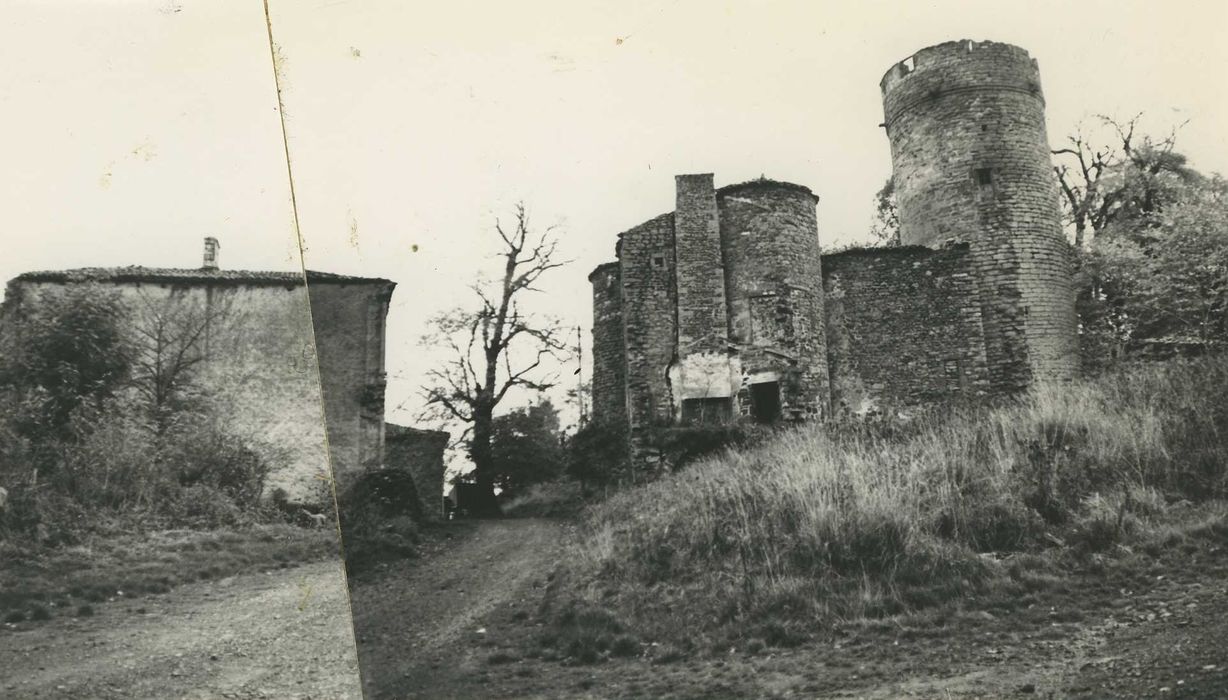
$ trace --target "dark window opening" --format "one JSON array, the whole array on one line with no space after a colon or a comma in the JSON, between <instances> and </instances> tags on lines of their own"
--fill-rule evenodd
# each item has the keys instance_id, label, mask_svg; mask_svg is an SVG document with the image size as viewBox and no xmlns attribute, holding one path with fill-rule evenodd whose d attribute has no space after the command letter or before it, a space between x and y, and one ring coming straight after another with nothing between
<instances>
[{"instance_id":1,"label":"dark window opening","mask_svg":"<svg viewBox=\"0 0 1228 700\"><path fill-rule=\"evenodd\" d=\"M990 186L993 182L992 175L992 170L989 168L979 168L974 171L977 184L982 187Z\"/></svg>"},{"instance_id":2,"label":"dark window opening","mask_svg":"<svg viewBox=\"0 0 1228 700\"><path fill-rule=\"evenodd\" d=\"M652 258L652 264L654 268L663 269L665 266L665 259L663 255L654 255Z\"/></svg>"},{"instance_id":3,"label":"dark window opening","mask_svg":"<svg viewBox=\"0 0 1228 700\"><path fill-rule=\"evenodd\" d=\"M682 413L682 422L686 424L715 424L728 421L731 417L732 400L727 397L715 397L713 398L705 398L683 399L681 403Z\"/></svg>"},{"instance_id":4,"label":"dark window opening","mask_svg":"<svg viewBox=\"0 0 1228 700\"><path fill-rule=\"evenodd\" d=\"M781 417L781 405L780 386L778 382L764 382L750 385L751 413L754 420L761 423L774 423Z\"/></svg>"},{"instance_id":5,"label":"dark window opening","mask_svg":"<svg viewBox=\"0 0 1228 700\"><path fill-rule=\"evenodd\" d=\"M953 390L962 390L966 389L966 378L963 371L961 359L955 358L944 361L944 374L948 387Z\"/></svg>"}]
</instances>

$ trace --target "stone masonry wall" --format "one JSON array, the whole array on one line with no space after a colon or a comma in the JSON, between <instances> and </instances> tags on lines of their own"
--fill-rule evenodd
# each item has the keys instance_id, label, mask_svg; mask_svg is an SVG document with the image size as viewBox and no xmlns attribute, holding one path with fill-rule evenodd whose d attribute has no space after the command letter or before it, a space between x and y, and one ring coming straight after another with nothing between
<instances>
[{"instance_id":1,"label":"stone masonry wall","mask_svg":"<svg viewBox=\"0 0 1228 700\"><path fill-rule=\"evenodd\" d=\"M677 293L677 355L669 370L669 379L676 419L687 419L685 402L695 399L698 406L705 400L715 400L726 409L715 409L717 416L732 411L732 401L741 383L740 373L730 357L724 270L719 229L717 204L711 174L676 175L676 205L674 227L675 278ZM704 405L695 415L702 415L714 408Z\"/></svg>"},{"instance_id":2,"label":"stone masonry wall","mask_svg":"<svg viewBox=\"0 0 1228 700\"><path fill-rule=\"evenodd\" d=\"M903 243L935 246L949 240L970 242L974 269L977 273L989 368L995 390L1012 391L1026 387L1035 379L1063 379L1073 376L1078 366L1076 324L1070 253L1061 230L1057 188L1053 177L1037 63L1021 48L999 43L959 41L926 48L887 71L882 82L886 129L890 140Z\"/></svg>"},{"instance_id":3,"label":"stone masonry wall","mask_svg":"<svg viewBox=\"0 0 1228 700\"><path fill-rule=\"evenodd\" d=\"M343 489L349 477L363 470L383 467L384 436L384 391L386 383L384 364L385 319L393 287L391 282L340 282L310 282L310 295L324 401L324 412L328 429L329 453L338 487Z\"/></svg>"},{"instance_id":4,"label":"stone masonry wall","mask_svg":"<svg viewBox=\"0 0 1228 700\"><path fill-rule=\"evenodd\" d=\"M824 414L829 402L828 373L823 325L823 297L819 243L815 207L819 199L804 187L774 181L760 180L722 188L717 192L726 296L731 340L738 347L743 387L738 396L742 414L751 411L745 386L756 383L778 381L780 385L782 416L792 419L807 418Z\"/></svg>"},{"instance_id":5,"label":"stone masonry wall","mask_svg":"<svg viewBox=\"0 0 1228 700\"><path fill-rule=\"evenodd\" d=\"M861 413L985 394L990 388L974 274L966 244L934 250L922 247L870 248L825 255L822 262L826 295L826 324L834 411Z\"/></svg>"},{"instance_id":6,"label":"stone masonry wall","mask_svg":"<svg viewBox=\"0 0 1228 700\"><path fill-rule=\"evenodd\" d=\"M404 469L410 472L425 518L438 521L443 515L443 502L445 466L443 457L449 438L448 432L422 430L386 423L385 464L388 468Z\"/></svg>"},{"instance_id":7,"label":"stone masonry wall","mask_svg":"<svg viewBox=\"0 0 1228 700\"><path fill-rule=\"evenodd\" d=\"M621 234L618 247L623 313L623 345L625 350L627 419L632 428L670 422L673 417L672 398L666 372L675 355L677 334L676 321L677 299L674 278L674 217L672 213L659 216Z\"/></svg>"},{"instance_id":8,"label":"stone masonry wall","mask_svg":"<svg viewBox=\"0 0 1228 700\"><path fill-rule=\"evenodd\" d=\"M589 276L593 289L593 366L592 383L593 421L603 425L617 424L626 421L626 360L623 341L623 312L621 282L618 263L606 263L596 268Z\"/></svg>"}]
</instances>

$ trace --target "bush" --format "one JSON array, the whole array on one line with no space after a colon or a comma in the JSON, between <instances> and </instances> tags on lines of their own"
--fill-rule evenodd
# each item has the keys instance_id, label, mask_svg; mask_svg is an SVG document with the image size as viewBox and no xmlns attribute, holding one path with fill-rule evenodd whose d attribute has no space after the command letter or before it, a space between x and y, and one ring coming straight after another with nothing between
<instances>
[{"instance_id":1,"label":"bush","mask_svg":"<svg viewBox=\"0 0 1228 700\"><path fill-rule=\"evenodd\" d=\"M413 555L419 539L418 521L422 518L421 506L411 474L405 469L383 469L362 474L342 492L339 498L339 511L347 567L352 576L366 572L381 561Z\"/></svg>"},{"instance_id":2,"label":"bush","mask_svg":"<svg viewBox=\"0 0 1228 700\"><path fill-rule=\"evenodd\" d=\"M577 431L568 442L566 454L568 474L585 484L605 485L618 482L628 477L626 426L621 424L613 425L590 423Z\"/></svg>"}]
</instances>

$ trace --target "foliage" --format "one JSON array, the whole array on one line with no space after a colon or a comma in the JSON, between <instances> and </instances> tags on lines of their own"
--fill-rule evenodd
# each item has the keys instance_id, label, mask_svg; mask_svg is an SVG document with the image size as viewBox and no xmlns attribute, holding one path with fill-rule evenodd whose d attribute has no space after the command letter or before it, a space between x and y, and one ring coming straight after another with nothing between
<instances>
[{"instance_id":1,"label":"foliage","mask_svg":"<svg viewBox=\"0 0 1228 700\"><path fill-rule=\"evenodd\" d=\"M117 293L93 284L69 287L63 294L49 294L25 301L9 300L0 339L0 391L11 412L9 425L19 436L35 441L66 437L73 414L80 408L97 410L101 404L116 393L125 379L132 359L132 350L121 330L125 308Z\"/></svg>"},{"instance_id":2,"label":"foliage","mask_svg":"<svg viewBox=\"0 0 1228 700\"><path fill-rule=\"evenodd\" d=\"M1228 183L1217 177L1195 186L1189 186L1159 211L1138 219L1116 223L1102 232L1088 258L1088 267L1099 282L1123 333L1128 337L1157 338L1172 336L1188 338L1204 344L1228 341Z\"/></svg>"},{"instance_id":3,"label":"foliage","mask_svg":"<svg viewBox=\"0 0 1228 700\"><path fill-rule=\"evenodd\" d=\"M502 243L502 270L497 280L487 284L475 283L471 288L476 297L476 308L458 308L430 319L432 330L422 339L425 346L449 348L451 357L446 363L428 372L428 384L422 389L429 416L440 421L458 421L466 426L461 440L467 442L478 485L488 494L485 510L497 511L493 491L496 476L492 456L492 434L495 410L513 389L542 392L557 384L550 364L563 360L569 351L565 337L567 329L559 320L538 317L522 307L524 298L541 289L537 286L544 274L568 264L558 256L558 241L553 228L534 231L525 205L516 205L514 226L508 231L497 220L494 227Z\"/></svg>"},{"instance_id":4,"label":"foliage","mask_svg":"<svg viewBox=\"0 0 1228 700\"><path fill-rule=\"evenodd\" d=\"M564 452L560 440L558 413L548 399L541 403L516 409L493 419L491 442L491 467L495 483L504 493L515 494L525 488L557 477L564 469Z\"/></svg>"},{"instance_id":5,"label":"foliage","mask_svg":"<svg viewBox=\"0 0 1228 700\"><path fill-rule=\"evenodd\" d=\"M745 420L730 420L726 422L693 424L655 428L646 435L644 444L659 453L662 465L668 470L675 470L706 457L718 454L726 450L752 446L771 431L758 424Z\"/></svg>"},{"instance_id":6,"label":"foliage","mask_svg":"<svg viewBox=\"0 0 1228 700\"><path fill-rule=\"evenodd\" d=\"M419 538L418 522L422 519L421 505L411 474L405 469L383 469L362 474L339 495L338 503L347 569L353 575L362 574L386 559L413 555Z\"/></svg>"},{"instance_id":7,"label":"foliage","mask_svg":"<svg viewBox=\"0 0 1228 700\"><path fill-rule=\"evenodd\" d=\"M567 473L584 484L605 485L628 480L629 465L627 461L628 437L625 423L610 425L593 422L580 428L569 440L567 446Z\"/></svg>"},{"instance_id":8,"label":"foliage","mask_svg":"<svg viewBox=\"0 0 1228 700\"><path fill-rule=\"evenodd\" d=\"M895 188L894 179L889 177L875 196L875 217L871 227L871 235L878 245L888 247L899 246L901 242L900 235L900 223Z\"/></svg>"},{"instance_id":9,"label":"foliage","mask_svg":"<svg viewBox=\"0 0 1228 700\"><path fill-rule=\"evenodd\" d=\"M1153 341L1205 347L1225 341L1228 279L1224 225L1228 215L1224 181L1217 176L1207 178L1188 167L1185 156L1176 151L1176 129L1162 139L1139 134L1140 115L1124 122L1100 116L1101 131L1112 133L1107 140L1088 135L1082 125L1065 147L1054 151L1065 219L1072 231L1079 260L1077 305L1085 370L1100 371L1125 355L1130 347Z\"/></svg>"}]
</instances>

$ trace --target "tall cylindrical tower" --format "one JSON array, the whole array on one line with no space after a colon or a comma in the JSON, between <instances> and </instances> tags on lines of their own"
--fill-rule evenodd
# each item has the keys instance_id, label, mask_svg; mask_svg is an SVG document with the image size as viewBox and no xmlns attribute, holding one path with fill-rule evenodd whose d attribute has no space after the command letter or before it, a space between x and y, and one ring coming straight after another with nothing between
<instances>
[{"instance_id":1,"label":"tall cylindrical tower","mask_svg":"<svg viewBox=\"0 0 1228 700\"><path fill-rule=\"evenodd\" d=\"M1072 378L1078 368L1077 333L1070 249L1062 232L1056 180L1053 176L1037 62L1022 48L1002 43L959 41L928 47L889 69L881 82L903 244L937 245L950 240L969 242L978 282L988 362L994 388L1003 392L1024 388L1036 380Z\"/></svg>"},{"instance_id":2,"label":"tall cylindrical tower","mask_svg":"<svg viewBox=\"0 0 1228 700\"><path fill-rule=\"evenodd\" d=\"M825 414L830 401L824 324L822 280L816 214L817 197L806 186L763 179L720 188L717 192L721 246L730 341L737 349L743 381L739 402L743 411L762 419L807 419Z\"/></svg>"},{"instance_id":3,"label":"tall cylindrical tower","mask_svg":"<svg viewBox=\"0 0 1228 700\"><path fill-rule=\"evenodd\" d=\"M621 284L619 262L601 264L588 276L593 288L593 359L592 382L593 421L600 424L611 425L626 421L626 361L624 348Z\"/></svg>"}]
</instances>

